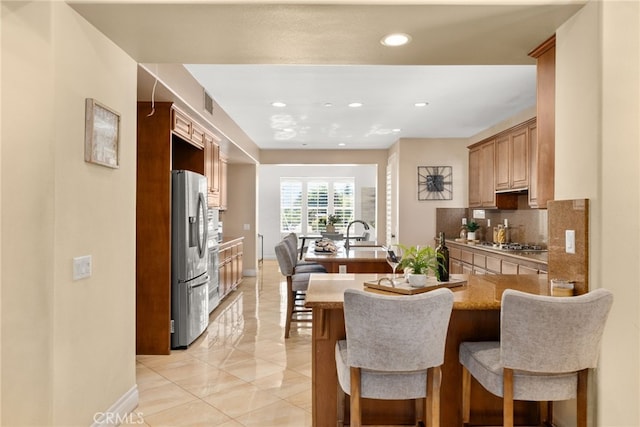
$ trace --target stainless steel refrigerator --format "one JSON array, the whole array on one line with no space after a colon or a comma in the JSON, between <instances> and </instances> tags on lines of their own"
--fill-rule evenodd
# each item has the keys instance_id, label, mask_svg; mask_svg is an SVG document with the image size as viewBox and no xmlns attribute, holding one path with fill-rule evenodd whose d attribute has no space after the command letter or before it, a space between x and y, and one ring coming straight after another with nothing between
<instances>
[{"instance_id":1,"label":"stainless steel refrigerator","mask_svg":"<svg viewBox=\"0 0 640 427\"><path fill-rule=\"evenodd\" d=\"M208 271L207 224L207 180L205 176L190 171L178 170L172 172L172 294L171 308L172 328L171 342L172 348L184 348L191 344L208 326L208 290L209 278Z\"/></svg>"}]
</instances>

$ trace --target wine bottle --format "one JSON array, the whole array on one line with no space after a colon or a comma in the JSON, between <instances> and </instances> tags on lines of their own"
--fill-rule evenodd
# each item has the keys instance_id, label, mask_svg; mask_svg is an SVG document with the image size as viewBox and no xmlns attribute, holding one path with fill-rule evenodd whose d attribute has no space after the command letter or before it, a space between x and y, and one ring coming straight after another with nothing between
<instances>
[{"instance_id":1,"label":"wine bottle","mask_svg":"<svg viewBox=\"0 0 640 427\"><path fill-rule=\"evenodd\" d=\"M437 279L441 282L445 282L449 281L449 251L445 243L445 236L443 232L439 232L439 244L436 249L438 265L438 275Z\"/></svg>"}]
</instances>

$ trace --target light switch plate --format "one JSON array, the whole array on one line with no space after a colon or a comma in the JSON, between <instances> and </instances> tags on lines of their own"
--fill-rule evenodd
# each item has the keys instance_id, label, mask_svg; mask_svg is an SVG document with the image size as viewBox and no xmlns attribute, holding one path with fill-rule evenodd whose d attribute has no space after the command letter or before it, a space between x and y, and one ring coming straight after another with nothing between
<instances>
[{"instance_id":1,"label":"light switch plate","mask_svg":"<svg viewBox=\"0 0 640 427\"><path fill-rule=\"evenodd\" d=\"M84 256L78 257L73 258L73 280L78 280L90 277L91 275L91 269L92 259L91 255Z\"/></svg>"},{"instance_id":2,"label":"light switch plate","mask_svg":"<svg viewBox=\"0 0 640 427\"><path fill-rule=\"evenodd\" d=\"M571 254L575 254L575 230L565 230L565 252Z\"/></svg>"}]
</instances>

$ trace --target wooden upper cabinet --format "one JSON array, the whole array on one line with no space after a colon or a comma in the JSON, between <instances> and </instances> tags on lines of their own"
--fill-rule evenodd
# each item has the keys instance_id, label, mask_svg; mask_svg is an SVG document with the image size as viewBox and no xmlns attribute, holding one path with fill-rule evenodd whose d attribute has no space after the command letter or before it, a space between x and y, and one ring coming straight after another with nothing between
<instances>
[{"instance_id":1,"label":"wooden upper cabinet","mask_svg":"<svg viewBox=\"0 0 640 427\"><path fill-rule=\"evenodd\" d=\"M517 197L510 194L496 194L495 189L495 177L496 139L492 139L474 145L469 148L469 207L481 207L491 209L517 209Z\"/></svg>"},{"instance_id":2,"label":"wooden upper cabinet","mask_svg":"<svg viewBox=\"0 0 640 427\"><path fill-rule=\"evenodd\" d=\"M547 202L554 199L555 171L555 52L555 35L554 35L528 54L537 60L537 107L536 154L535 164L536 168L535 196L533 204L530 200L530 207L547 208Z\"/></svg>"},{"instance_id":3,"label":"wooden upper cabinet","mask_svg":"<svg viewBox=\"0 0 640 427\"><path fill-rule=\"evenodd\" d=\"M199 147L204 148L204 143L205 131L200 126L195 123L192 123L192 129L191 140L195 145Z\"/></svg>"},{"instance_id":4,"label":"wooden upper cabinet","mask_svg":"<svg viewBox=\"0 0 640 427\"><path fill-rule=\"evenodd\" d=\"M172 109L171 131L200 151L200 154L184 149L174 155L180 164L187 164L183 168L202 173L207 177L208 187L208 206L216 208L226 207L226 198L224 204L222 201L222 194L221 189L222 183L227 181L222 177L226 177L226 161L223 166L220 154L220 139L215 135L209 132L202 126L192 119L185 113L173 106ZM202 151L204 151L204 162L202 162ZM193 165L194 161L198 163L197 167Z\"/></svg>"},{"instance_id":5,"label":"wooden upper cabinet","mask_svg":"<svg viewBox=\"0 0 640 427\"><path fill-rule=\"evenodd\" d=\"M496 207L495 182L495 147L496 141L493 140L485 143L481 146L481 168L480 187L481 191L482 207L492 208Z\"/></svg>"},{"instance_id":6,"label":"wooden upper cabinet","mask_svg":"<svg viewBox=\"0 0 640 427\"><path fill-rule=\"evenodd\" d=\"M510 160L511 169L510 172L510 187L513 189L527 189L529 185L529 127L527 125L513 132L510 136L510 149L511 147Z\"/></svg>"},{"instance_id":7,"label":"wooden upper cabinet","mask_svg":"<svg viewBox=\"0 0 640 427\"><path fill-rule=\"evenodd\" d=\"M528 188L529 184L529 128L527 123L512 130L508 133L500 135L496 140L495 173L496 184L495 191L516 190L523 190Z\"/></svg>"},{"instance_id":8,"label":"wooden upper cabinet","mask_svg":"<svg viewBox=\"0 0 640 427\"><path fill-rule=\"evenodd\" d=\"M209 134L205 134L204 140L205 142L205 175L207 176L208 188L208 206L220 208L220 152L219 141L213 136Z\"/></svg>"},{"instance_id":9,"label":"wooden upper cabinet","mask_svg":"<svg viewBox=\"0 0 640 427\"><path fill-rule=\"evenodd\" d=\"M172 117L172 125L171 129L172 131L186 140L189 141L191 137L192 125L191 119L187 115L178 110L172 107L171 111Z\"/></svg>"},{"instance_id":10,"label":"wooden upper cabinet","mask_svg":"<svg viewBox=\"0 0 640 427\"><path fill-rule=\"evenodd\" d=\"M538 207L537 192L537 177L538 173L537 162L537 126L535 122L529 126L529 169L530 173L529 180L528 205L533 208Z\"/></svg>"},{"instance_id":11,"label":"wooden upper cabinet","mask_svg":"<svg viewBox=\"0 0 640 427\"><path fill-rule=\"evenodd\" d=\"M482 161L481 156L482 152L480 146L469 150L469 168L468 179L469 177L468 195L469 207L482 207L481 184L480 185L481 178L481 163Z\"/></svg>"},{"instance_id":12,"label":"wooden upper cabinet","mask_svg":"<svg viewBox=\"0 0 640 427\"><path fill-rule=\"evenodd\" d=\"M220 172L219 176L220 182L220 210L226 210L227 206L227 197L228 193L227 188L227 159L220 156Z\"/></svg>"},{"instance_id":13,"label":"wooden upper cabinet","mask_svg":"<svg viewBox=\"0 0 640 427\"><path fill-rule=\"evenodd\" d=\"M497 191L510 189L511 165L510 159L511 155L511 147L509 135L503 135L496 139L495 146L495 190Z\"/></svg>"},{"instance_id":14,"label":"wooden upper cabinet","mask_svg":"<svg viewBox=\"0 0 640 427\"><path fill-rule=\"evenodd\" d=\"M203 141L204 132L203 128L196 123L186 114L174 106L173 106L171 111L172 113L172 124L171 128L172 132L179 136L188 142L200 149L204 148L204 139Z\"/></svg>"}]
</instances>

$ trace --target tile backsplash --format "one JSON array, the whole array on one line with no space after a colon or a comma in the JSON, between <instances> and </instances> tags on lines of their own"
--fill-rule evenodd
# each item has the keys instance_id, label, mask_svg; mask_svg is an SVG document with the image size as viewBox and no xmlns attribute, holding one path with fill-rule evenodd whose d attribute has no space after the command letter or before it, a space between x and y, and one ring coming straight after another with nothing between
<instances>
[{"instance_id":1,"label":"tile backsplash","mask_svg":"<svg viewBox=\"0 0 640 427\"><path fill-rule=\"evenodd\" d=\"M476 232L477 238L482 241L493 241L493 227L503 223L507 218L510 230L510 241L525 244L539 244L546 248L548 241L548 219L547 210L527 208L527 195L519 196L519 210L486 210L474 208L436 208L436 231L444 231L448 238L458 238L462 224L462 218L472 219L480 225L480 229ZM484 211L484 218L474 218L474 211ZM490 222L490 226L486 225Z\"/></svg>"},{"instance_id":2,"label":"tile backsplash","mask_svg":"<svg viewBox=\"0 0 640 427\"><path fill-rule=\"evenodd\" d=\"M540 244L548 250L548 277L572 281L575 285L575 294L581 294L589 291L589 199L584 199L549 201L547 209L529 209L526 205L526 195L523 206L519 200L519 210L484 210L484 218L474 220L480 224L478 240L492 240L492 234L487 226L487 220L491 221L491 227L502 223L506 217L511 228L511 242ZM463 217L469 220L473 217L474 209L468 208L436 208L436 223L437 231L444 231L448 238L459 237ZM566 230L573 230L575 234L575 253L566 253Z\"/></svg>"}]
</instances>

